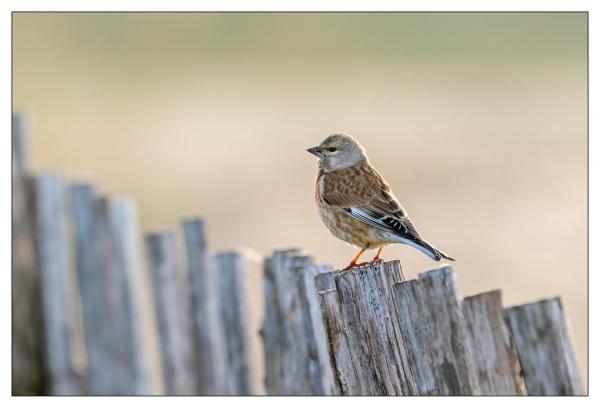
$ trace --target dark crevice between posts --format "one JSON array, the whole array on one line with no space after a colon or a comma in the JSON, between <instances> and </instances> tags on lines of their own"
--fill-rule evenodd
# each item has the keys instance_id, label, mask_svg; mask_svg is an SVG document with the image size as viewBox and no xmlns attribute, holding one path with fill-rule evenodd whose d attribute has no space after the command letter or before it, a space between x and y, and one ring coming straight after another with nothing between
<instances>
[{"instance_id":1,"label":"dark crevice between posts","mask_svg":"<svg viewBox=\"0 0 600 408\"><path fill-rule=\"evenodd\" d=\"M35 206L30 183L30 173L28 164L26 123L22 115L13 115L12 120L12 254L11 287L12 293L11 308L12 312L11 321L12 365L11 369L12 395L44 395L52 392L48 377L50 369L46 362L49 357L45 350L43 311L37 255L34 240L34 227L33 222Z\"/></svg>"}]
</instances>

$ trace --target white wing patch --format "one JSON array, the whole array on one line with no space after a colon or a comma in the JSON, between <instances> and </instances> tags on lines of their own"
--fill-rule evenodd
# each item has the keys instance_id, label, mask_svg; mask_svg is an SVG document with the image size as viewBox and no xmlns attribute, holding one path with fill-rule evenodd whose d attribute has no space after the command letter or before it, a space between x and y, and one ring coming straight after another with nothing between
<instances>
[{"instance_id":1,"label":"white wing patch","mask_svg":"<svg viewBox=\"0 0 600 408\"><path fill-rule=\"evenodd\" d=\"M375 227L392 232L396 234L401 234L406 236L406 238L411 238L411 232L401 221L396 218L391 217L372 210L361 208L352 207L343 209L357 219Z\"/></svg>"},{"instance_id":2,"label":"white wing patch","mask_svg":"<svg viewBox=\"0 0 600 408\"><path fill-rule=\"evenodd\" d=\"M351 207L353 208L344 208L345 211L355 218L367 224L385 231L389 232L397 239L399 243L403 243L413 247L419 250L434 259L438 258L437 254L433 253L430 249L425 247L414 241L414 239L419 239L418 236L411 240L412 236L411 231L398 219L384 215L372 210L361 208Z\"/></svg>"}]
</instances>

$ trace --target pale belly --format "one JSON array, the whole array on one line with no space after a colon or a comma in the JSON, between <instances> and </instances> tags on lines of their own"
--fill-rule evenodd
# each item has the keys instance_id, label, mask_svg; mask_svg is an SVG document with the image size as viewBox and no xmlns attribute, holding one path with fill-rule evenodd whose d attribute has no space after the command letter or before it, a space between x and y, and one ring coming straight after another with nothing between
<instances>
[{"instance_id":1,"label":"pale belly","mask_svg":"<svg viewBox=\"0 0 600 408\"><path fill-rule=\"evenodd\" d=\"M354 218L341 209L330 206L324 203L318 202L319 212L322 220L327 227L334 236L352 245L362 248L377 248L383 245L389 244L394 242L393 238L390 234L362 222Z\"/></svg>"}]
</instances>

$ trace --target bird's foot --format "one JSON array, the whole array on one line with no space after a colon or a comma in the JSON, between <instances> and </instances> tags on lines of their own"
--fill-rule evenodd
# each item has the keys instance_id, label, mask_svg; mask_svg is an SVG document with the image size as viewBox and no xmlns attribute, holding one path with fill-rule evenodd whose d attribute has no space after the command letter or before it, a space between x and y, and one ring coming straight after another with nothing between
<instances>
[{"instance_id":1,"label":"bird's foot","mask_svg":"<svg viewBox=\"0 0 600 408\"><path fill-rule=\"evenodd\" d=\"M374 265L380 264L384 262L384 260L382 258L376 257L371 261L370 260L369 264Z\"/></svg>"}]
</instances>

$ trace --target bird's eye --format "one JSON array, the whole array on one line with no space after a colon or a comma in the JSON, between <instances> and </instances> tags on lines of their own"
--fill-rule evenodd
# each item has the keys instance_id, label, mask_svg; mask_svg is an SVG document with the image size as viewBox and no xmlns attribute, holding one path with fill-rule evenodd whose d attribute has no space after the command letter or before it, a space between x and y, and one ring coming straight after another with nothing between
<instances>
[{"instance_id":1,"label":"bird's eye","mask_svg":"<svg viewBox=\"0 0 600 408\"><path fill-rule=\"evenodd\" d=\"M330 152L333 152L337 151L337 148L333 147L326 149Z\"/></svg>"}]
</instances>

